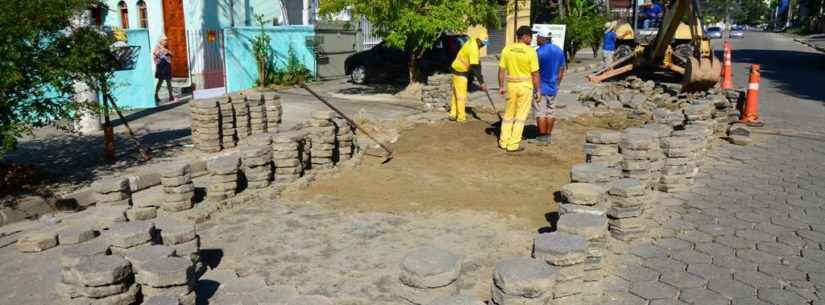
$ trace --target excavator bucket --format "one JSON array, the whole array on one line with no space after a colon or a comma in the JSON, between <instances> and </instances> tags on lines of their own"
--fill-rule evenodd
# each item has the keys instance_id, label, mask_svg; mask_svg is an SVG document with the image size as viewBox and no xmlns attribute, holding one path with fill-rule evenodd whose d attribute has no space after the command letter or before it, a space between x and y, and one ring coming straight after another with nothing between
<instances>
[{"instance_id":1,"label":"excavator bucket","mask_svg":"<svg viewBox=\"0 0 825 305\"><path fill-rule=\"evenodd\" d=\"M690 63L686 68L683 76L682 89L683 92L687 92L704 91L712 88L720 81L721 67L721 63L712 56L704 57L698 59L693 57L689 57Z\"/></svg>"}]
</instances>

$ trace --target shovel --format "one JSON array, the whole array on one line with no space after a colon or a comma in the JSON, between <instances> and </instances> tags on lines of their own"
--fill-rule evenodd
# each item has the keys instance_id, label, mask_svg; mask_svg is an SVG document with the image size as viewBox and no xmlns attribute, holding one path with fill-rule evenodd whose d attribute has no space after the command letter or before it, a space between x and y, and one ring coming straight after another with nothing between
<instances>
[{"instance_id":1,"label":"shovel","mask_svg":"<svg viewBox=\"0 0 825 305\"><path fill-rule=\"evenodd\" d=\"M385 158L382 164L386 164L393 159L393 151L385 144L379 141L368 133L367 131L354 121L341 111L335 107L322 97L306 85L305 83L301 82L300 87L304 89L324 104L329 108L338 114L346 120L350 125L354 127L376 143L387 153L385 156L379 156Z\"/></svg>"},{"instance_id":2,"label":"shovel","mask_svg":"<svg viewBox=\"0 0 825 305\"><path fill-rule=\"evenodd\" d=\"M499 121L499 123L503 120L500 114L497 110L493 100L488 90L484 90L486 96L492 107L492 108L498 117Z\"/></svg>"}]
</instances>

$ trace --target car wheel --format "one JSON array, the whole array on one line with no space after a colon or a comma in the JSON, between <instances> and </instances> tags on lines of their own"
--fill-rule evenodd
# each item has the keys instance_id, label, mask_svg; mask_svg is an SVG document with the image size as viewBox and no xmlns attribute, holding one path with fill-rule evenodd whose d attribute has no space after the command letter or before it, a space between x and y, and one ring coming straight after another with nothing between
<instances>
[{"instance_id":1,"label":"car wheel","mask_svg":"<svg viewBox=\"0 0 825 305\"><path fill-rule=\"evenodd\" d=\"M364 84L366 80L366 68L363 66L358 66L353 69L353 70L351 74L351 79L353 83L358 84Z\"/></svg>"}]
</instances>

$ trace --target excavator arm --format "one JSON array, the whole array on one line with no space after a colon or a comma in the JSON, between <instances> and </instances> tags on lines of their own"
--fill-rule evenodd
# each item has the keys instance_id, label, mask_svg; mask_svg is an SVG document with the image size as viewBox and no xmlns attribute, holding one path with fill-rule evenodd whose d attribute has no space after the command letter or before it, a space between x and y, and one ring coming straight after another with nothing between
<instances>
[{"instance_id":1,"label":"excavator arm","mask_svg":"<svg viewBox=\"0 0 825 305\"><path fill-rule=\"evenodd\" d=\"M683 75L682 91L698 91L710 89L718 83L720 77L721 65L714 57L709 40L701 34L703 29L699 3L699 0L673 0L667 8L655 39L649 44L637 49L634 55L619 59L609 66L599 70L588 76L589 81L596 83L615 76L626 73L639 65L643 66L670 70ZM677 30L687 15L690 32L690 42L693 46L693 52L683 52L688 54L679 54L681 65L676 63L676 55L672 47Z\"/></svg>"}]
</instances>

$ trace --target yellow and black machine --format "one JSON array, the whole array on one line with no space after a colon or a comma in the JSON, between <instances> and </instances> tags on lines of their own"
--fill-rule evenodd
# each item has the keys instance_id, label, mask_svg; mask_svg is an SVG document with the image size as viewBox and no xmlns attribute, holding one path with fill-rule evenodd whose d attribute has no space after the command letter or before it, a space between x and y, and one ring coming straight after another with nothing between
<instances>
[{"instance_id":1,"label":"yellow and black machine","mask_svg":"<svg viewBox=\"0 0 825 305\"><path fill-rule=\"evenodd\" d=\"M698 0L671 0L667 6L661 24L653 39L638 36L631 25L626 23L620 25L616 28L617 40L617 46L612 63L588 76L589 81L596 83L631 72L635 69L662 69L672 71L683 76L682 91L700 91L710 89L720 81L721 62L714 57L709 39L703 35L703 27Z\"/></svg>"}]
</instances>

